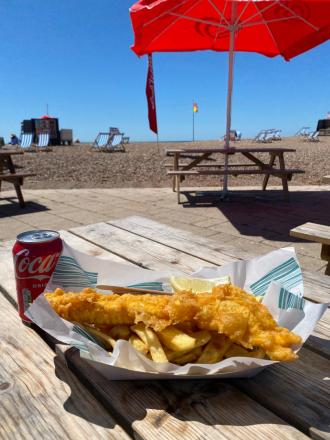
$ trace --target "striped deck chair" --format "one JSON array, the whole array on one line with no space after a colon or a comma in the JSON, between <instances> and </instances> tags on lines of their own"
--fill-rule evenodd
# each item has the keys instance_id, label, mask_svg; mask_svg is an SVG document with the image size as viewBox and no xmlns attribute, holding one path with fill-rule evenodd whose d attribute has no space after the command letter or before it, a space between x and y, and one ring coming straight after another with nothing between
<instances>
[{"instance_id":1,"label":"striped deck chair","mask_svg":"<svg viewBox=\"0 0 330 440\"><path fill-rule=\"evenodd\" d=\"M119 151L126 152L125 147L123 143L123 134L121 133L119 134L117 134L113 135L111 139L106 148L108 152L109 151Z\"/></svg>"},{"instance_id":2,"label":"striped deck chair","mask_svg":"<svg viewBox=\"0 0 330 440\"><path fill-rule=\"evenodd\" d=\"M49 141L49 133L45 132L47 133L40 133L38 136L38 143L36 146L36 148L40 149L40 151L52 151L49 147L48 149Z\"/></svg>"},{"instance_id":3,"label":"striped deck chair","mask_svg":"<svg viewBox=\"0 0 330 440\"><path fill-rule=\"evenodd\" d=\"M30 151L34 148L32 146L33 138L33 133L22 133L21 138L18 146L26 151Z\"/></svg>"},{"instance_id":4,"label":"striped deck chair","mask_svg":"<svg viewBox=\"0 0 330 440\"><path fill-rule=\"evenodd\" d=\"M107 148L108 145L110 140L110 133L108 132L100 132L97 136L92 147L94 149L101 151Z\"/></svg>"},{"instance_id":5,"label":"striped deck chair","mask_svg":"<svg viewBox=\"0 0 330 440\"><path fill-rule=\"evenodd\" d=\"M321 141L319 139L319 131L315 131L311 133L302 140L306 141L313 142L317 142Z\"/></svg>"}]
</instances>

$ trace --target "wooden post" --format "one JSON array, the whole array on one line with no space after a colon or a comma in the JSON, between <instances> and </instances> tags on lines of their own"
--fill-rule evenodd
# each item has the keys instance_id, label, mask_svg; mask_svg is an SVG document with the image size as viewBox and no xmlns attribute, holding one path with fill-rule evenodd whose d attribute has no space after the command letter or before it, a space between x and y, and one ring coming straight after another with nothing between
<instances>
[{"instance_id":1,"label":"wooden post","mask_svg":"<svg viewBox=\"0 0 330 440\"><path fill-rule=\"evenodd\" d=\"M264 191L266 190L270 175L268 174L266 174L264 178L262 186L262 190ZM269 165L270 169L274 165L276 157L276 153L270 153L270 158Z\"/></svg>"},{"instance_id":2,"label":"wooden post","mask_svg":"<svg viewBox=\"0 0 330 440\"><path fill-rule=\"evenodd\" d=\"M327 261L327 266L325 270L325 274L328 275L330 275L330 245L326 244L322 244L321 253L321 259Z\"/></svg>"},{"instance_id":3,"label":"wooden post","mask_svg":"<svg viewBox=\"0 0 330 440\"><path fill-rule=\"evenodd\" d=\"M179 167L179 161L180 153L176 152L174 154L174 160L173 171L178 171ZM173 177L172 188L173 192L175 192L176 184L177 186L177 181L179 178L179 176L175 175Z\"/></svg>"},{"instance_id":4,"label":"wooden post","mask_svg":"<svg viewBox=\"0 0 330 440\"><path fill-rule=\"evenodd\" d=\"M281 176L283 189L284 195L284 200L289 201L289 197L288 184L287 174L283 173ZM281 171L285 171L285 164L283 152L280 152L279 155L279 159L280 169Z\"/></svg>"}]
</instances>

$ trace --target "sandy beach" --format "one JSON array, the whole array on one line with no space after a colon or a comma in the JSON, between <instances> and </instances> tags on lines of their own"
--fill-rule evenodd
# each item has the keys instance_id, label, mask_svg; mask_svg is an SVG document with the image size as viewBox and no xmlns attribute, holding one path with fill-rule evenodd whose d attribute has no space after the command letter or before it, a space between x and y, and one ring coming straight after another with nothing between
<instances>
[{"instance_id":1,"label":"sandy beach","mask_svg":"<svg viewBox=\"0 0 330 440\"><path fill-rule=\"evenodd\" d=\"M25 171L36 173L35 177L27 178L24 183L24 188L37 189L60 188L103 188L126 187L167 187L171 186L171 180L166 174L165 163L172 163L173 159L166 156L166 149L182 147L188 148L199 147L222 147L224 142L214 141L199 141L197 142L165 142L131 143L126 146L126 152L105 153L91 150L91 143L81 144L70 146L55 146L51 152L28 152L21 156L15 156L15 163ZM296 153L285 153L286 167L304 169L306 174L293 175L292 185L316 185L321 183L323 176L329 174L330 152L330 137L322 136L319 142L304 142L300 137L289 137L269 144L257 143L250 140L243 140L234 144L238 147L252 146L261 147L286 147L296 149ZM185 181L189 185L217 186L222 179L215 176L191 177ZM257 185L262 181L262 176L250 176L230 177L230 186ZM281 183L279 179L270 177L270 185ZM241 155L231 161L243 163ZM263 159L268 160L268 156L266 152ZM221 161L221 155L216 160Z\"/></svg>"}]
</instances>

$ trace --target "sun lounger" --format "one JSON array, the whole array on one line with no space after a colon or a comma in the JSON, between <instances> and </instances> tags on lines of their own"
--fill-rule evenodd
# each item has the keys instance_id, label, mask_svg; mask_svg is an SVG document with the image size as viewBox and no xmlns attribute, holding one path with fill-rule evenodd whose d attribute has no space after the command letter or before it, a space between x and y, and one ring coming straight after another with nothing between
<instances>
[{"instance_id":1,"label":"sun lounger","mask_svg":"<svg viewBox=\"0 0 330 440\"><path fill-rule=\"evenodd\" d=\"M49 133L40 133L38 136L38 142L36 146L36 148L40 150L41 151L52 151L52 149L48 148L49 142L49 137L50 139Z\"/></svg>"},{"instance_id":2,"label":"sun lounger","mask_svg":"<svg viewBox=\"0 0 330 440\"><path fill-rule=\"evenodd\" d=\"M315 142L319 142L319 131L313 131L315 132L311 133L303 139L304 141Z\"/></svg>"},{"instance_id":3,"label":"sun lounger","mask_svg":"<svg viewBox=\"0 0 330 440\"><path fill-rule=\"evenodd\" d=\"M19 141L19 146L26 151L28 151L32 149L33 135L33 133L23 133L21 136L20 143Z\"/></svg>"},{"instance_id":4,"label":"sun lounger","mask_svg":"<svg viewBox=\"0 0 330 440\"><path fill-rule=\"evenodd\" d=\"M122 133L120 134L116 134L111 137L109 142L105 149L108 151L120 151L124 152L126 151L125 148L123 141L123 135Z\"/></svg>"},{"instance_id":5,"label":"sun lounger","mask_svg":"<svg viewBox=\"0 0 330 440\"><path fill-rule=\"evenodd\" d=\"M100 151L107 148L108 145L110 141L110 132L99 132L92 146L92 148L96 149Z\"/></svg>"},{"instance_id":6,"label":"sun lounger","mask_svg":"<svg viewBox=\"0 0 330 440\"><path fill-rule=\"evenodd\" d=\"M277 129L278 130L274 130L273 136L273 140L280 140L282 139L280 134L281 130Z\"/></svg>"},{"instance_id":7,"label":"sun lounger","mask_svg":"<svg viewBox=\"0 0 330 440\"><path fill-rule=\"evenodd\" d=\"M262 142L264 137L265 137L266 133L266 130L262 130L255 136L256 137L252 140L258 142Z\"/></svg>"},{"instance_id":8,"label":"sun lounger","mask_svg":"<svg viewBox=\"0 0 330 440\"><path fill-rule=\"evenodd\" d=\"M310 131L310 127L303 127L299 129L295 134L295 136L300 136L304 137L309 135Z\"/></svg>"}]
</instances>

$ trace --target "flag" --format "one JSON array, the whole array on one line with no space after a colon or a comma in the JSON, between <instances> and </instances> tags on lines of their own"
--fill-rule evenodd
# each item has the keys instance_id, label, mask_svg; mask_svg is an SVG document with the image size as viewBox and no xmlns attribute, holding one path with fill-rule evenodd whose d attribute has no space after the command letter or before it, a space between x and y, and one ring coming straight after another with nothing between
<instances>
[{"instance_id":1,"label":"flag","mask_svg":"<svg viewBox=\"0 0 330 440\"><path fill-rule=\"evenodd\" d=\"M197 103L193 103L193 112L196 113L198 112L198 107Z\"/></svg>"},{"instance_id":2,"label":"flag","mask_svg":"<svg viewBox=\"0 0 330 440\"><path fill-rule=\"evenodd\" d=\"M146 87L146 93L148 105L148 112L149 126L152 131L158 134L157 122L156 107L155 96L154 83L153 68L152 59L152 55L148 53L148 69Z\"/></svg>"}]
</instances>

